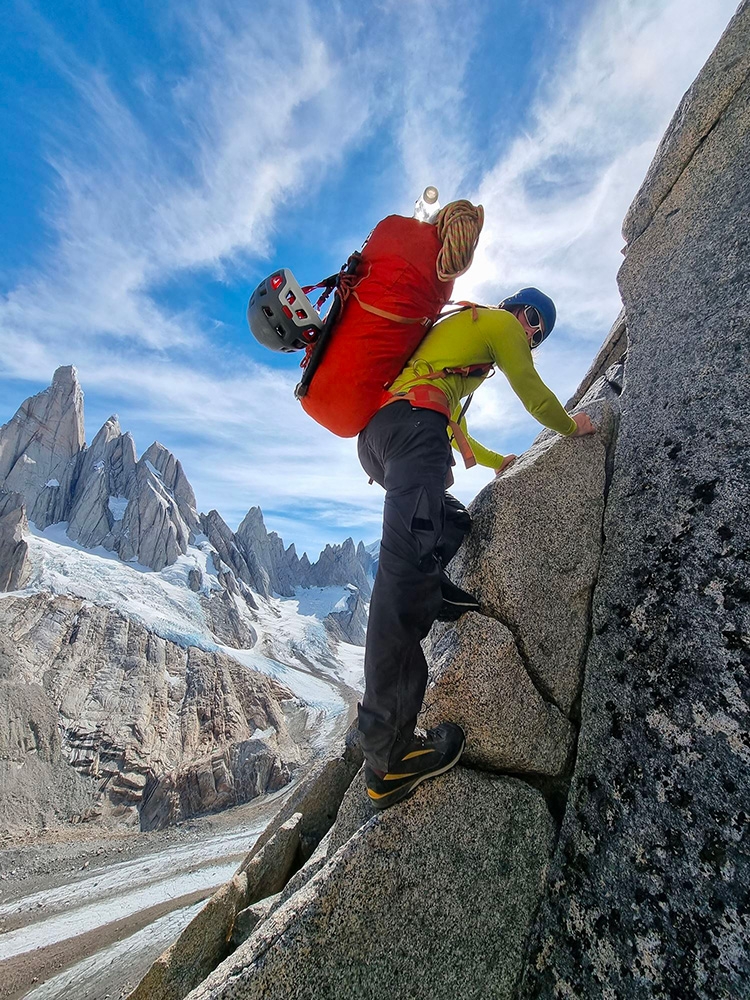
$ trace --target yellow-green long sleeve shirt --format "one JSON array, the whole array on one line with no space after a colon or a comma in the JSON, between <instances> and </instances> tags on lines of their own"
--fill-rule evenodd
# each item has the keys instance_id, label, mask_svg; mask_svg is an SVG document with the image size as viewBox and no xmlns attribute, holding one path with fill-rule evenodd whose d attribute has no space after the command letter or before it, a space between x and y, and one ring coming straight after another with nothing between
<instances>
[{"instance_id":1,"label":"yellow-green long sleeve shirt","mask_svg":"<svg viewBox=\"0 0 750 1000\"><path fill-rule=\"evenodd\" d=\"M470 308L437 323L427 334L401 373L389 388L393 393L422 383L439 387L447 396L449 407L455 420L461 407L461 399L473 392L487 376L466 377L456 374L433 380L423 378L425 374L447 368L492 364L503 372L513 390L529 413L543 425L565 435L572 435L576 429L575 422L537 373L523 327L511 312L486 308L477 308L477 320L473 319ZM480 465L497 469L504 458L470 438L469 442Z\"/></svg>"}]
</instances>

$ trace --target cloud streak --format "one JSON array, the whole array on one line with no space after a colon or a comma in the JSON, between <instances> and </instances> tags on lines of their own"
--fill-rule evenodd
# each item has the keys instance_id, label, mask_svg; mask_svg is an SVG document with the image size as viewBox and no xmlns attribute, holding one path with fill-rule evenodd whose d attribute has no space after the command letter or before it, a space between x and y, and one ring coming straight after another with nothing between
<instances>
[{"instance_id":1,"label":"cloud streak","mask_svg":"<svg viewBox=\"0 0 750 1000\"><path fill-rule=\"evenodd\" d=\"M226 4L182 4L163 26L188 68L168 82L144 71L127 87L48 34L47 55L75 93L75 115L49 129L45 140L59 182L45 214L57 240L43 264L0 298L4 376L43 386L59 364L75 363L92 398L108 397L144 450L153 436L176 448L204 509L214 506L232 523L256 502L270 512L270 526L299 525L287 538L311 550L359 525L376 537L382 494L366 485L351 442L335 438L307 419L291 395L298 374L251 362L218 339L195 299L176 307L160 292L172 279L220 280L271 255L282 231L294 236L294 200L308 198L377 136L394 151L384 177L361 179L390 200L388 211L403 209L426 181L437 183L445 196L471 196L485 205L487 223L472 271L457 286L457 295L490 302L524 284L538 284L555 295L561 316L559 332L539 353L539 372L564 399L584 372L620 306L614 278L620 258L620 225L669 117L732 13L733 2L626 0L593 6L579 33L553 54L525 119L493 150L468 127L470 104L476 93L474 54L495 5L385 1L355 14L336 3L319 6L299 0L284 9L302 44L287 48L278 44L278 13ZM498 376L478 394L471 416L472 431L497 450L519 450L533 438L535 426ZM459 473L458 492L467 500L489 473ZM21 400L4 402L6 420Z\"/></svg>"}]
</instances>

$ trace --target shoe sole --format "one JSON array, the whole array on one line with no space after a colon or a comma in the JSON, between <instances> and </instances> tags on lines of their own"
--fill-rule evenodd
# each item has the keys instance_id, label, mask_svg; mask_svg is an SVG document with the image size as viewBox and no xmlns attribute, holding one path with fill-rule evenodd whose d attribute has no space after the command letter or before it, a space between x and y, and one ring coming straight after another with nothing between
<instances>
[{"instance_id":1,"label":"shoe sole","mask_svg":"<svg viewBox=\"0 0 750 1000\"><path fill-rule=\"evenodd\" d=\"M480 604L468 604L464 605L454 604L445 600L436 618L437 621L448 622L456 621L466 613L473 611L480 612Z\"/></svg>"},{"instance_id":2,"label":"shoe sole","mask_svg":"<svg viewBox=\"0 0 750 1000\"><path fill-rule=\"evenodd\" d=\"M370 798L368 793L368 797L371 804L376 811L381 811L390 807L390 806L402 801L411 795L422 782L445 773L457 764L461 757L465 747L465 738L455 758L438 770L428 772L420 776L413 782L389 793L389 797L387 802L377 801Z\"/></svg>"}]
</instances>

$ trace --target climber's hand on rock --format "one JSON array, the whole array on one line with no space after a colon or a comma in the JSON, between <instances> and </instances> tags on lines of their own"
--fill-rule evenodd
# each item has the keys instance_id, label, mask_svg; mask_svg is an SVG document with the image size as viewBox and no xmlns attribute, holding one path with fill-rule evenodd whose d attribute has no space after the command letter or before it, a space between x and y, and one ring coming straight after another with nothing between
<instances>
[{"instance_id":1,"label":"climber's hand on rock","mask_svg":"<svg viewBox=\"0 0 750 1000\"><path fill-rule=\"evenodd\" d=\"M573 419L577 426L576 430L572 436L576 436L576 437L588 435L596 432L597 429L586 412L580 412L572 415Z\"/></svg>"},{"instance_id":2,"label":"climber's hand on rock","mask_svg":"<svg viewBox=\"0 0 750 1000\"><path fill-rule=\"evenodd\" d=\"M517 456L513 454L504 457L503 461L498 469L495 470L496 475L499 475L507 468L516 460Z\"/></svg>"}]
</instances>

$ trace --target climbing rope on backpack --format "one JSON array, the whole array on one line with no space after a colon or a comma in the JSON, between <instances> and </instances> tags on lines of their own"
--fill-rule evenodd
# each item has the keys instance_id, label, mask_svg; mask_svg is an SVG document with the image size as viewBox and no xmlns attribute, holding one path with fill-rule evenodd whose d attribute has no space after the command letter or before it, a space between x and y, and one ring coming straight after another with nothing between
<instances>
[{"instance_id":1,"label":"climbing rope on backpack","mask_svg":"<svg viewBox=\"0 0 750 1000\"><path fill-rule=\"evenodd\" d=\"M446 205L438 214L436 222L437 233L442 243L436 264L438 278L444 282L451 281L466 272L471 264L484 222L484 210L481 205L475 206L467 200L457 200Z\"/></svg>"}]
</instances>

